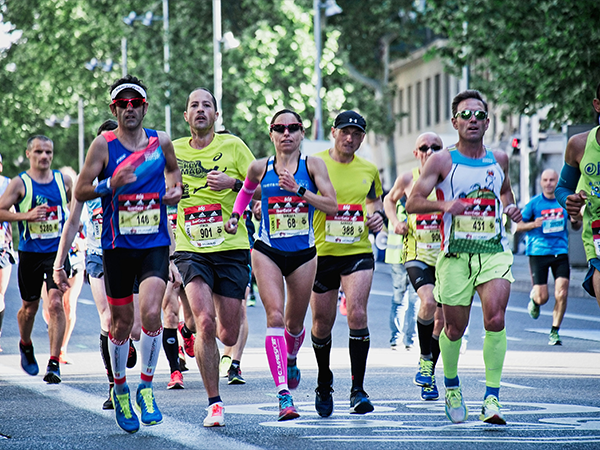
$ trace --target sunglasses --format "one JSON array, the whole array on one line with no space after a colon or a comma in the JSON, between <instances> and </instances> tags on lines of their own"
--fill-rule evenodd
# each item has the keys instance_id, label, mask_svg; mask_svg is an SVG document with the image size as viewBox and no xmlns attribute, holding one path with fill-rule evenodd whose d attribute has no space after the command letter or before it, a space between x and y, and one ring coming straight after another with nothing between
<instances>
[{"instance_id":1,"label":"sunglasses","mask_svg":"<svg viewBox=\"0 0 600 450\"><path fill-rule=\"evenodd\" d=\"M457 112L454 117L457 118L460 116L463 120L470 120L473 115L474 115L477 120L481 121L487 119L488 115L488 113L482 110L473 111L469 110L462 110L464 111Z\"/></svg>"},{"instance_id":2,"label":"sunglasses","mask_svg":"<svg viewBox=\"0 0 600 450\"><path fill-rule=\"evenodd\" d=\"M143 105L147 101L143 98L133 98L129 99L119 98L121 99L117 99L113 100L112 104L118 107L125 109L130 105L134 108L137 108Z\"/></svg>"},{"instance_id":3,"label":"sunglasses","mask_svg":"<svg viewBox=\"0 0 600 450\"><path fill-rule=\"evenodd\" d=\"M424 153L428 151L430 149L434 152L436 152L442 149L442 147L436 144L434 144L430 146L424 145L418 147L418 150Z\"/></svg>"},{"instance_id":4,"label":"sunglasses","mask_svg":"<svg viewBox=\"0 0 600 450\"><path fill-rule=\"evenodd\" d=\"M274 124L270 125L270 131L272 132L274 131L278 133L284 133L286 129L291 133L292 133L303 130L303 125L300 123L293 123L289 124Z\"/></svg>"}]
</instances>

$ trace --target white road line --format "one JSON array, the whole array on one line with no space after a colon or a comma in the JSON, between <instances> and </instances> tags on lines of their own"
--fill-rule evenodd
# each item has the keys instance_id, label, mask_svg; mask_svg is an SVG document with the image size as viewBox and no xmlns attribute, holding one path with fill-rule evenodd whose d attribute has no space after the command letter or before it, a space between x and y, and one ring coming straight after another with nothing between
<instances>
[{"instance_id":1,"label":"white road line","mask_svg":"<svg viewBox=\"0 0 600 450\"><path fill-rule=\"evenodd\" d=\"M511 383L503 382L501 380L501 387L507 387L519 389L535 389L535 387L529 386L520 385ZM486 380L477 380L481 383L486 383Z\"/></svg>"},{"instance_id":2,"label":"white road line","mask_svg":"<svg viewBox=\"0 0 600 450\"><path fill-rule=\"evenodd\" d=\"M582 315L578 314L566 313L564 317L565 318L590 321L600 323L600 316L590 315ZM526 308L508 306L506 311L524 313L529 314ZM540 311L540 315L552 316L552 311ZM481 301L474 301L473 306L481 308Z\"/></svg>"},{"instance_id":3,"label":"white road line","mask_svg":"<svg viewBox=\"0 0 600 450\"><path fill-rule=\"evenodd\" d=\"M203 427L180 421L171 417L165 416L162 424L148 427L142 426L138 433L149 434L188 447L200 450L213 450L217 448L231 448L247 450L261 450L260 448L228 437L218 435ZM28 389L42 396L54 399L78 408L112 420L114 427L118 427L114 420L114 412L99 410L98 405L103 403L105 397L95 396L76 389L63 384L55 385L49 385L42 381L41 377L32 378L29 383L25 384L19 381L23 379L23 372L4 365L0 364L0 378L5 382L17 385L21 388Z\"/></svg>"}]
</instances>

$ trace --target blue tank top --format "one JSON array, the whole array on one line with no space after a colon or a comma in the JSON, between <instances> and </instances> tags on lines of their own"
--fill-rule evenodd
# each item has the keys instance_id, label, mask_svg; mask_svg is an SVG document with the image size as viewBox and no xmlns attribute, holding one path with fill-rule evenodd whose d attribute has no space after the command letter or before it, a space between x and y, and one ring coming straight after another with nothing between
<instances>
[{"instance_id":1,"label":"blue tank top","mask_svg":"<svg viewBox=\"0 0 600 450\"><path fill-rule=\"evenodd\" d=\"M279 177L274 168L274 157L269 157L267 164L267 168L261 183L262 195L261 199L262 215L259 232L258 239L273 248L281 251L292 252L303 250L313 247L315 243L313 224L314 207L310 205L302 198L279 187ZM314 193L318 190L311 178L306 165L306 159L305 155L300 155L298 167L294 176L297 183Z\"/></svg>"},{"instance_id":2,"label":"blue tank top","mask_svg":"<svg viewBox=\"0 0 600 450\"><path fill-rule=\"evenodd\" d=\"M59 171L53 170L54 179L50 183L42 184L36 182L25 171L19 174L25 186L25 194L22 200L16 205L16 212L26 212L35 207L42 204L48 205L45 218L38 221L19 221L18 225L20 238L18 247L19 251L42 253L51 253L57 251L63 227L67 217L67 199L63 176Z\"/></svg>"},{"instance_id":3,"label":"blue tank top","mask_svg":"<svg viewBox=\"0 0 600 450\"><path fill-rule=\"evenodd\" d=\"M135 167L136 181L121 187L102 197L103 218L101 243L104 250L119 248L144 249L170 245L166 208L161 202L165 192L165 180L164 176L165 160L156 130L144 129L149 139L148 146L143 150L133 152L125 148L111 131L103 135L108 143L109 161L98 180L102 180L112 176L118 170L127 164Z\"/></svg>"}]
</instances>

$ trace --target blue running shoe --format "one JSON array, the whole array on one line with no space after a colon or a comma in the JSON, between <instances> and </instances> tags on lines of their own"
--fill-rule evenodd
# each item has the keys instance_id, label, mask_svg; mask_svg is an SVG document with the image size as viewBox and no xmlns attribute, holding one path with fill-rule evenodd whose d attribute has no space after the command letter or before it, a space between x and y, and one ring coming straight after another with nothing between
<instances>
[{"instance_id":1,"label":"blue running shoe","mask_svg":"<svg viewBox=\"0 0 600 450\"><path fill-rule=\"evenodd\" d=\"M59 384L61 381L60 374L60 370L59 363L53 360L50 360L47 367L47 372L44 377L43 380L49 384Z\"/></svg>"},{"instance_id":2,"label":"blue running shoe","mask_svg":"<svg viewBox=\"0 0 600 450\"><path fill-rule=\"evenodd\" d=\"M279 414L278 421L284 421L294 419L300 416L298 412L293 403L292 397L290 393L286 391L278 394L279 402Z\"/></svg>"},{"instance_id":3,"label":"blue running shoe","mask_svg":"<svg viewBox=\"0 0 600 450\"><path fill-rule=\"evenodd\" d=\"M301 373L296 364L293 365L288 365L287 371L288 379L288 385L289 389L296 389L298 386L300 382L301 378Z\"/></svg>"},{"instance_id":4,"label":"blue running shoe","mask_svg":"<svg viewBox=\"0 0 600 450\"><path fill-rule=\"evenodd\" d=\"M157 406L153 392L152 387L144 387L141 383L138 387L136 397L136 404L141 414L141 423L146 426L155 425L161 423L163 419L162 415Z\"/></svg>"},{"instance_id":5,"label":"blue running shoe","mask_svg":"<svg viewBox=\"0 0 600 450\"><path fill-rule=\"evenodd\" d=\"M350 399L350 408L349 412L352 414L365 414L373 411L374 408L365 391L361 389L356 389L352 391Z\"/></svg>"},{"instance_id":6,"label":"blue running shoe","mask_svg":"<svg viewBox=\"0 0 600 450\"><path fill-rule=\"evenodd\" d=\"M139 430L140 426L138 418L132 408L129 387L125 385L125 390L124 394L118 395L114 392L114 387L111 391L111 397L114 409L115 409L115 420L120 428L129 433L134 433Z\"/></svg>"},{"instance_id":7,"label":"blue running shoe","mask_svg":"<svg viewBox=\"0 0 600 450\"><path fill-rule=\"evenodd\" d=\"M330 384L326 385L319 384L315 391L316 394L315 399L315 408L320 417L327 417L331 416L334 408L334 404L332 394L334 391L332 387L333 379L332 379Z\"/></svg>"},{"instance_id":8,"label":"blue running shoe","mask_svg":"<svg viewBox=\"0 0 600 450\"><path fill-rule=\"evenodd\" d=\"M435 383L435 376L432 377L434 383L430 386L423 386L421 389L421 396L422 400L427 401L434 401L439 399L439 392L437 387Z\"/></svg>"},{"instance_id":9,"label":"blue running shoe","mask_svg":"<svg viewBox=\"0 0 600 450\"><path fill-rule=\"evenodd\" d=\"M447 418L454 423L458 423L466 421L468 417L468 410L465 404L460 386L452 388L446 387L445 404L445 411Z\"/></svg>"},{"instance_id":10,"label":"blue running shoe","mask_svg":"<svg viewBox=\"0 0 600 450\"><path fill-rule=\"evenodd\" d=\"M429 360L426 360L421 357L419 361L419 370L415 376L414 383L418 386L431 386L433 383L433 361Z\"/></svg>"},{"instance_id":11,"label":"blue running shoe","mask_svg":"<svg viewBox=\"0 0 600 450\"><path fill-rule=\"evenodd\" d=\"M24 371L28 373L29 375L34 376L39 373L39 367L34 355L34 350L32 344L25 346L20 342L19 346L21 357L21 365Z\"/></svg>"}]
</instances>

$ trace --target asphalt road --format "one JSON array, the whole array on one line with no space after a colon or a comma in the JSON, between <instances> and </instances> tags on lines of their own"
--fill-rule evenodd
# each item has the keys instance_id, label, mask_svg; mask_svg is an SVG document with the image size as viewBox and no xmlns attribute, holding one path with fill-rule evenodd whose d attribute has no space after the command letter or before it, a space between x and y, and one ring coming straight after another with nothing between
<instances>
[{"instance_id":1,"label":"asphalt road","mask_svg":"<svg viewBox=\"0 0 600 450\"><path fill-rule=\"evenodd\" d=\"M532 320L526 312L527 292L513 290L507 314L508 351L506 357L500 398L508 424L504 426L484 425L478 418L485 388L482 353L483 335L481 307L477 298L473 307L468 346L459 363L459 372L470 413L467 423L452 425L445 417L443 400L424 402L419 399L419 388L412 383L418 360L418 350L390 350L389 318L391 283L388 269L378 265L370 298L369 313L371 343L365 387L376 407L373 413L363 416L348 414L350 381L346 318L339 315L334 331L332 366L335 376L335 410L331 418L321 419L314 410L316 364L308 338L305 342L298 359L303 381L293 395L302 415L299 419L281 423L277 421L277 398L264 353L265 314L261 304L249 309L250 334L242 366L247 385L229 386L222 380L221 394L226 406L226 427L206 430L202 425L207 401L200 375L193 361L188 361L189 371L184 373L185 390L172 391L166 390L169 374L166 358L162 354L154 380L157 402L166 419L161 425L143 428L135 435L128 435L116 426L113 411L103 411L100 406L107 397L107 383L98 349L99 322L89 288L85 285L78 304L78 318L69 349L73 364L61 366L63 381L60 385L45 385L41 375L32 378L19 367L17 315L20 300L14 271L6 298L7 305L0 345L4 350L0 355L0 449L189 449L394 449L451 448L503 449L542 448L600 449L600 308L592 298L571 297L561 331L563 347L549 347L547 341L551 320L551 307L544 307L538 321ZM42 374L48 357L48 341L45 323L38 312L33 338ZM137 367L128 371L129 384L134 388L140 375ZM442 379L441 359L436 373ZM310 311L305 325L310 329Z\"/></svg>"}]
</instances>

